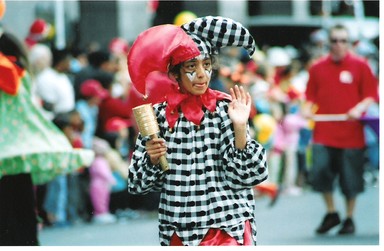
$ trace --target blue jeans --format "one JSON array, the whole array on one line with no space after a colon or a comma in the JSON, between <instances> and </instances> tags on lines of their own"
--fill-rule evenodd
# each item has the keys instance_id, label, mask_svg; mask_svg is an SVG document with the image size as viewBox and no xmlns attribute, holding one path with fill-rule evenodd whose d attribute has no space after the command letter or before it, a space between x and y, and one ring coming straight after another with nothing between
<instances>
[{"instance_id":1,"label":"blue jeans","mask_svg":"<svg viewBox=\"0 0 384 251\"><path fill-rule=\"evenodd\" d=\"M58 175L54 180L50 181L47 185L47 190L45 199L44 204L44 208L46 212L54 215L56 219L55 223L63 223L67 221L67 211L66 213L68 197L67 176L65 175Z\"/></svg>"}]
</instances>

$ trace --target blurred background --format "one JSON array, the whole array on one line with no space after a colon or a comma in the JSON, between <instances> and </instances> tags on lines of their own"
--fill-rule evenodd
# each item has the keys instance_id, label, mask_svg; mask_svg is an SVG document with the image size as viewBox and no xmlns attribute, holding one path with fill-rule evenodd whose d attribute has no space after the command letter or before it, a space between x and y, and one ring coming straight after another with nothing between
<instances>
[{"instance_id":1,"label":"blurred background","mask_svg":"<svg viewBox=\"0 0 384 251\"><path fill-rule=\"evenodd\" d=\"M369 0L354 0L311 1L309 0L261 1L242 0L230 1L226 0L208 1L166 1L150 0L146 1L124 0L93 1L65 0L25 1L11 0L7 2L7 11L2 21L3 25L10 30L14 31L21 39L28 35L30 24L37 18L42 18L52 25L54 29L51 34L54 38L57 47L84 47L96 40L101 46L106 46L113 37L121 37L132 42L140 32L153 25L168 23L174 23L175 18L181 11L190 11L197 16L214 15L226 16L242 23L249 28L256 39L257 45L284 46L289 44L297 48L309 42L309 34L315 30L328 27L337 22L342 22L353 28L353 39L378 39L379 31L379 1Z\"/></svg>"},{"instance_id":2,"label":"blurred background","mask_svg":"<svg viewBox=\"0 0 384 251\"><path fill-rule=\"evenodd\" d=\"M76 211L61 223L51 220L43 206L47 189L44 184L37 187L38 214L41 219L40 230L41 246L90 245L158 245L157 220L158 193L151 193L142 196L127 194L126 183L127 169L137 133L129 111L143 100L133 89L127 69L126 56L136 37L143 31L152 26L162 24L173 24L180 25L194 18L208 15L229 17L243 24L254 36L258 49L252 59L244 58L244 51L238 48L223 50L220 56L220 68L216 78L211 81L211 88L227 92L233 84L243 84L251 93L254 105L250 120L252 136L265 146L269 154L280 146L277 135L277 126L287 114L298 114L308 76L307 68L314 60L328 52L328 41L327 28L338 23L346 25L350 30L351 49L368 60L376 77L379 77L379 0L340 0L312 1L308 0L262 1L238 0L195 1L125 0L91 1L69 0L6 0L6 10L0 25L26 43L29 48L35 83L39 86L37 76L43 71L37 66L40 61L46 62L44 70L52 66L45 58L46 54L34 45L41 44L47 45L49 50L66 49L71 53L71 63L65 72L74 88L77 103L81 99L79 87L88 79L97 79L108 92L116 106L111 108L106 102L99 104L98 129L95 136L105 139L118 154L117 162L110 166L118 182L112 187L109 211L114 217L94 220L94 207L89 198L89 184L90 176L88 168L74 174L80 181L77 188L68 192L69 196L78 193L79 199L69 202L66 211L71 206ZM269 158L276 171L272 185L255 188L261 245L378 245L379 239L379 134L367 126L367 150L365 179L367 188L357 208L358 235L352 237L334 238L334 236L316 237L311 233L323 211L320 199L311 190L305 178L311 166L311 125L300 128L300 139L295 145L296 162L289 164L284 151ZM287 186L284 172L289 167L295 171L293 187ZM111 114L123 120L108 129L106 121ZM374 104L372 114L378 118L378 104ZM44 111L44 98L37 93L37 97ZM82 125L84 117L80 116L78 125L73 125L76 130ZM68 181L68 190L76 186Z\"/></svg>"}]
</instances>

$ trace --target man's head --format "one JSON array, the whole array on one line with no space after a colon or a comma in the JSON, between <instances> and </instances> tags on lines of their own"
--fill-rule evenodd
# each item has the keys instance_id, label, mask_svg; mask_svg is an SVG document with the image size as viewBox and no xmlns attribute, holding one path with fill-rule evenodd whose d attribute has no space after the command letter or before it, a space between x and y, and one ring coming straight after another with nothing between
<instances>
[{"instance_id":1,"label":"man's head","mask_svg":"<svg viewBox=\"0 0 384 251\"><path fill-rule=\"evenodd\" d=\"M346 55L349 49L350 42L349 41L349 34L348 29L344 26L339 24L330 28L329 32L329 36L330 52L332 57L335 61L339 61L343 59Z\"/></svg>"},{"instance_id":2,"label":"man's head","mask_svg":"<svg viewBox=\"0 0 384 251\"><path fill-rule=\"evenodd\" d=\"M58 49L54 48L53 50L52 48L52 67L57 71L62 73L66 73L69 72L70 68L70 64L71 56L68 50L66 49Z\"/></svg>"},{"instance_id":3,"label":"man's head","mask_svg":"<svg viewBox=\"0 0 384 251\"><path fill-rule=\"evenodd\" d=\"M88 55L88 61L91 66L97 69L100 69L107 72L114 73L117 71L117 65L111 53L107 51L103 50L100 50L92 52Z\"/></svg>"}]
</instances>

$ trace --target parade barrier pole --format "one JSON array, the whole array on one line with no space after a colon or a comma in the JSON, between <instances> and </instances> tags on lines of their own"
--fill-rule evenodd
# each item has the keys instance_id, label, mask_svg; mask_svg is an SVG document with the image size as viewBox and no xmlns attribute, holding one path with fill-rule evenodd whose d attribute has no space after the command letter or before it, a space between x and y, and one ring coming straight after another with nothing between
<instances>
[{"instance_id":1,"label":"parade barrier pole","mask_svg":"<svg viewBox=\"0 0 384 251\"><path fill-rule=\"evenodd\" d=\"M330 121L346 121L348 118L347 114L317 114L312 117L312 120L316 122L320 122L325 121L323 122Z\"/></svg>"},{"instance_id":2,"label":"parade barrier pole","mask_svg":"<svg viewBox=\"0 0 384 251\"><path fill-rule=\"evenodd\" d=\"M339 121L345 121L349 120L347 114L315 114L311 119L315 122L320 122ZM369 126L375 133L379 138L379 117L368 116L364 116L359 119L362 123L363 123Z\"/></svg>"}]
</instances>

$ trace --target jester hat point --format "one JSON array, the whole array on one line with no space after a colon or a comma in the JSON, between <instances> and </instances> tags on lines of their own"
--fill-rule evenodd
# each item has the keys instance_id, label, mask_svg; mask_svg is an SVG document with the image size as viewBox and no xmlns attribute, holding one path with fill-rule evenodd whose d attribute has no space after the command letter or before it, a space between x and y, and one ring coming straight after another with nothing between
<instances>
[{"instance_id":1,"label":"jester hat point","mask_svg":"<svg viewBox=\"0 0 384 251\"><path fill-rule=\"evenodd\" d=\"M190 35L198 46L202 54L219 54L219 49L223 47L230 46L244 47L247 51L250 57L254 54L256 47L255 41L250 33L242 24L231 19L218 16L217 17L211 16L207 16L205 17L197 18L181 26L182 29L186 31L188 35Z\"/></svg>"}]
</instances>

